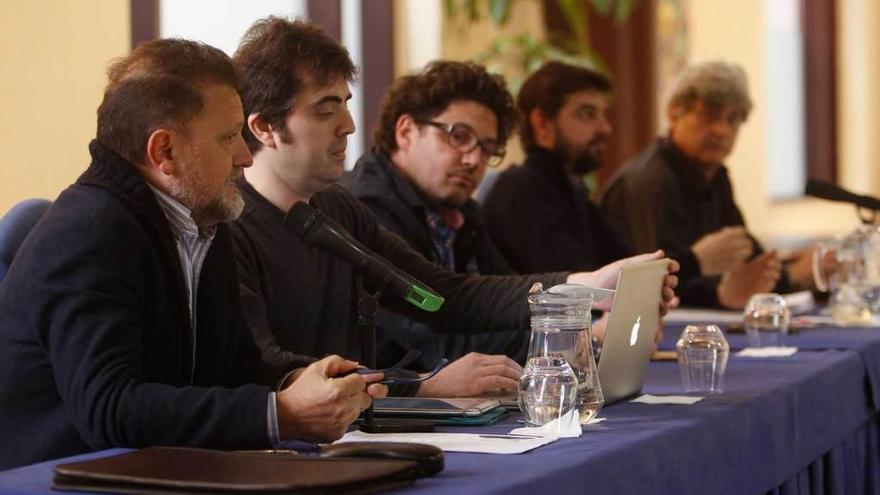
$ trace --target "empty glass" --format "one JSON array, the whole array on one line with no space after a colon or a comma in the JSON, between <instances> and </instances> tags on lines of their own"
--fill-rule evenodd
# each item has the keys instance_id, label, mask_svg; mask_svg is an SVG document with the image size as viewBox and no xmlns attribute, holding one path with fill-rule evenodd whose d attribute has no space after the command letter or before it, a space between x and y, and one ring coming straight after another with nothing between
<instances>
[{"instance_id":1,"label":"empty glass","mask_svg":"<svg viewBox=\"0 0 880 495\"><path fill-rule=\"evenodd\" d=\"M784 299L779 294L771 293L754 294L746 306L744 312L744 325L750 347L760 347L783 346L790 322L790 312Z\"/></svg>"},{"instance_id":2,"label":"empty glass","mask_svg":"<svg viewBox=\"0 0 880 495\"><path fill-rule=\"evenodd\" d=\"M683 331L676 345L678 360L683 386L686 392L702 392L719 393L723 391L723 380L729 353L729 344L720 329L715 325L688 325Z\"/></svg>"},{"instance_id":3,"label":"empty glass","mask_svg":"<svg viewBox=\"0 0 880 495\"><path fill-rule=\"evenodd\" d=\"M533 401L528 397L536 392L527 388L533 382L525 379L532 364L537 369L555 361L547 358L560 358L569 364L575 375L577 391L576 400L580 423L585 424L596 416L605 402L599 381L597 367L592 348L591 327L591 315L592 295L586 287L573 284L563 284L552 287L544 292L538 283L528 296L531 313L531 336L527 360L520 389L520 402L528 407ZM528 417L528 413L523 409L524 416Z\"/></svg>"}]
</instances>

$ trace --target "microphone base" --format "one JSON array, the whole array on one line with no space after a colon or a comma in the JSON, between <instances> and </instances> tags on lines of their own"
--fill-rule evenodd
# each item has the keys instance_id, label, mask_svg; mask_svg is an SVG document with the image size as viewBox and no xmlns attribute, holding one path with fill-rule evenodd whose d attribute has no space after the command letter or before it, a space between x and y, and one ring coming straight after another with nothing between
<instances>
[{"instance_id":1,"label":"microphone base","mask_svg":"<svg viewBox=\"0 0 880 495\"><path fill-rule=\"evenodd\" d=\"M360 430L366 433L401 433L424 432L435 432L435 423L429 420L425 420L398 418L382 418L364 422L358 426Z\"/></svg>"}]
</instances>

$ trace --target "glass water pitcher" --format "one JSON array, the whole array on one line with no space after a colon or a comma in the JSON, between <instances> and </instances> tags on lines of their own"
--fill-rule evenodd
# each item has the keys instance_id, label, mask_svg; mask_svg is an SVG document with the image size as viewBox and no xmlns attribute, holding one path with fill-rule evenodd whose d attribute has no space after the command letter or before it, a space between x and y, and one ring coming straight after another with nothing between
<instances>
[{"instance_id":1,"label":"glass water pitcher","mask_svg":"<svg viewBox=\"0 0 880 495\"><path fill-rule=\"evenodd\" d=\"M581 425L585 424L597 415L604 402L592 346L591 321L592 295L586 287L573 284L560 284L543 291L539 283L535 285L528 296L531 314L531 336L527 360L520 386L520 405L527 422L536 425L565 414L572 407L577 408ZM571 406L565 394L570 393L570 387L574 387ZM573 372L575 380L567 378L567 368ZM553 386L548 388L547 380L541 377L550 376ZM554 393L541 393L541 387ZM553 405L554 400L559 406Z\"/></svg>"}]
</instances>

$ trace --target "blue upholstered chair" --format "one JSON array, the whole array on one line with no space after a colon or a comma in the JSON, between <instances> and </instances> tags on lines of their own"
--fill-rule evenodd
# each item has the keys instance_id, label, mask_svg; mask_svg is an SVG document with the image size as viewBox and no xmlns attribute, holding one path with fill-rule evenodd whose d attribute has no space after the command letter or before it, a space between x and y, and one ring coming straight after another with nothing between
<instances>
[{"instance_id":1,"label":"blue upholstered chair","mask_svg":"<svg viewBox=\"0 0 880 495\"><path fill-rule=\"evenodd\" d=\"M488 168L481 183L475 191L473 196L476 201L481 204L483 203L502 172L503 171L493 168Z\"/></svg>"},{"instance_id":2,"label":"blue upholstered chair","mask_svg":"<svg viewBox=\"0 0 880 495\"><path fill-rule=\"evenodd\" d=\"M27 199L17 204L4 216L0 220L0 282L4 278L16 253L30 231L51 205L51 201L44 199Z\"/></svg>"}]
</instances>

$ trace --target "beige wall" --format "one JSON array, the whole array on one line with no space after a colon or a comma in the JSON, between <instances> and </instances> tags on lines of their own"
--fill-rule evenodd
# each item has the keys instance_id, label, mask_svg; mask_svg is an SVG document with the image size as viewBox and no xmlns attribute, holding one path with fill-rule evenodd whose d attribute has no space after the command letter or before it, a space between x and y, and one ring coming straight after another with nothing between
<instances>
[{"instance_id":1,"label":"beige wall","mask_svg":"<svg viewBox=\"0 0 880 495\"><path fill-rule=\"evenodd\" d=\"M35 0L4 3L0 24L0 58L3 64L3 76L0 80L0 147L3 151L4 163L0 170L0 216L19 200L31 197L54 198L82 172L88 163L87 145L95 131L95 112L101 98L107 61L127 52L130 37L128 2L99 0Z\"/></svg>"},{"instance_id":2,"label":"beige wall","mask_svg":"<svg viewBox=\"0 0 880 495\"><path fill-rule=\"evenodd\" d=\"M689 60L694 61L721 58L741 63L749 75L749 81L755 103L755 109L742 130L735 150L728 162L738 202L752 231L769 243L784 243L793 239L813 238L848 232L858 224L853 208L813 199L803 199L780 202L770 201L767 196L765 169L767 165L764 139L766 122L763 53L763 0L701 0L688 3L688 34ZM877 67L871 67L867 54L869 50L877 53L876 36L866 38L874 43L872 47L865 47L840 67L844 71L839 99L842 103L840 119L842 124L840 141L841 173L845 186L878 195L876 183L865 180L855 181L851 178L872 176L873 162L866 160L871 151L869 135L877 136L878 127L864 128L864 124L870 124L868 117L858 118L856 126L860 126L860 137L854 138L851 123L857 109L863 109L876 120L879 110L875 101L865 100L860 93L855 99L848 86L868 83L866 67L876 73ZM861 19L858 23L851 23L857 14L842 15L841 26L848 20L847 28L840 30L843 36L852 36L856 33L877 32L880 27L875 3L869 0L843 0L843 4L857 4L874 12L874 20Z\"/></svg>"},{"instance_id":3,"label":"beige wall","mask_svg":"<svg viewBox=\"0 0 880 495\"><path fill-rule=\"evenodd\" d=\"M838 0L838 64L839 80L838 103L840 111L838 123L842 168L840 178L843 185L858 192L880 196L880 131L880 69L877 53L880 48L880 2L873 0Z\"/></svg>"}]
</instances>

